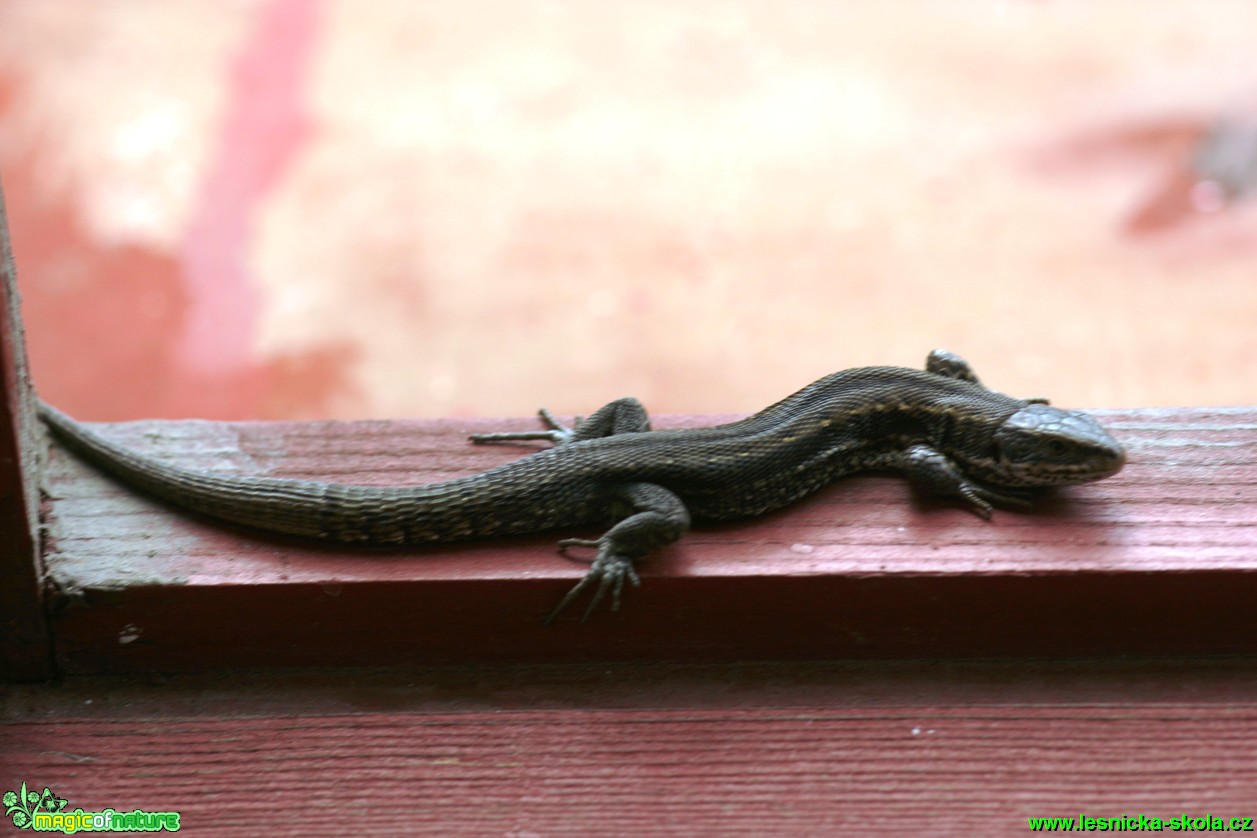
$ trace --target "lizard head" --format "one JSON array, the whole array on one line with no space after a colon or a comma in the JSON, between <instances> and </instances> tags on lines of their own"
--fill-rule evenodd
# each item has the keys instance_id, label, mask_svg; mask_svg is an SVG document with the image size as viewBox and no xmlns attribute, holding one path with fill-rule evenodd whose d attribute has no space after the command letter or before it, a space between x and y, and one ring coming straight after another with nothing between
<instances>
[{"instance_id":1,"label":"lizard head","mask_svg":"<svg viewBox=\"0 0 1257 838\"><path fill-rule=\"evenodd\" d=\"M1119 443L1086 413L1059 409L1043 403L1031 403L1013 413L995 432L996 464L1000 484L1014 486L1045 486L1075 484L1106 478L1119 472L1125 463L1125 452Z\"/></svg>"}]
</instances>

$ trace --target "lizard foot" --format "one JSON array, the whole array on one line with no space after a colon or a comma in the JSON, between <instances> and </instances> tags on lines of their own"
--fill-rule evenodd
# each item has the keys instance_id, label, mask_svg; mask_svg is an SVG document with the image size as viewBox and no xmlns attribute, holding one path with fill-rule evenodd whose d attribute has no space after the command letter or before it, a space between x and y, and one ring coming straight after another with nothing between
<instances>
[{"instance_id":1,"label":"lizard foot","mask_svg":"<svg viewBox=\"0 0 1257 838\"><path fill-rule=\"evenodd\" d=\"M1033 495L1030 491L1020 491L1014 488L1003 487L996 489L966 481L959 486L957 493L969 506L971 510L984 519L990 520L993 512L992 503L1027 510L1034 508Z\"/></svg>"},{"instance_id":2,"label":"lizard foot","mask_svg":"<svg viewBox=\"0 0 1257 838\"><path fill-rule=\"evenodd\" d=\"M640 586L640 579L634 567L632 558L625 554L614 552L607 540L565 539L559 542L560 552L566 552L567 547L576 546L596 548L598 552L588 572L580 582L571 589L545 619L544 625L551 625L559 614L587 590L593 589L593 596L580 621L585 622L603 599L610 593L612 610L619 610L622 590L626 580L635 586Z\"/></svg>"},{"instance_id":3,"label":"lizard foot","mask_svg":"<svg viewBox=\"0 0 1257 838\"><path fill-rule=\"evenodd\" d=\"M470 441L479 444L507 441L526 440L546 440L558 445L569 443L574 439L575 429L564 424L546 408L541 408L538 412L543 422L548 426L548 430L536 431L510 432L496 432L470 435ZM578 416L575 424L579 425L581 420Z\"/></svg>"}]
</instances>

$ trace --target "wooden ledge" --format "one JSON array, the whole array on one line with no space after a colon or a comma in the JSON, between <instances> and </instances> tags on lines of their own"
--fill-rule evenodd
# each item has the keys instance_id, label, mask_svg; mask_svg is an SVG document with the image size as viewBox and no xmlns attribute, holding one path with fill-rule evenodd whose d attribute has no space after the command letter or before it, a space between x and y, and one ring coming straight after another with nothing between
<instances>
[{"instance_id":1,"label":"wooden ledge","mask_svg":"<svg viewBox=\"0 0 1257 838\"><path fill-rule=\"evenodd\" d=\"M916 502L904 482L889 476L850 477L787 511L740 524L700 528L642 565L643 586L628 592L622 612L600 611L584 626L575 612L544 629L540 619L585 569L554 552L559 533L390 553L354 551L255 535L186 516L133 494L53 445L44 477L45 553L57 659L63 671L76 673L270 666L369 666L405 663L639 660L693 661L1007 655L1185 654L1257 652L1250 609L1257 592L1257 408L1097 411L1106 425L1128 448L1129 466L1115 479L1063 491L1032 513L1001 511L990 524L959 508ZM533 425L523 419L320 423L221 423L150 421L97 426L101 432L137 450L199 468L385 485L426 482L474 472L527 454L526 446L471 446L468 433ZM662 417L657 427L703 426L729 417Z\"/></svg>"},{"instance_id":2,"label":"wooden ledge","mask_svg":"<svg viewBox=\"0 0 1257 838\"><path fill-rule=\"evenodd\" d=\"M0 690L0 761L10 776L40 779L85 810L125 806L182 813L181 827L192 834L327 833L331 806L308 805L312 790L368 789L367 803L351 816L358 833L456 835L686 834L745 835L1027 834L1027 817L1117 815L1251 817L1257 772L1249 744L1257 737L1257 668L1252 660L1104 660L1081 661L994 661L698 666L629 665L440 667L65 678L55 686L29 685Z\"/></svg>"}]
</instances>

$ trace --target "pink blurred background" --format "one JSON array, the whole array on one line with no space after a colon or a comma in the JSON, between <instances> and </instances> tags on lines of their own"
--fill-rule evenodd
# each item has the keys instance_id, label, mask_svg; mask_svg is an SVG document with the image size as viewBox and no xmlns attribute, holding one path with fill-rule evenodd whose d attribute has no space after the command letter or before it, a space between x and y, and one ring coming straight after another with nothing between
<instances>
[{"instance_id":1,"label":"pink blurred background","mask_svg":"<svg viewBox=\"0 0 1257 838\"><path fill-rule=\"evenodd\" d=\"M0 3L0 172L12 228L35 380L43 396L84 419L525 415L542 404L574 414L631 393L657 412L752 411L832 370L869 363L917 366L935 345L964 354L992 387L1069 406L1257 404L1257 161L1257 127L1257 6L1249 2L1081 3L582 2L425 4L342 0L4 1Z\"/></svg>"}]
</instances>

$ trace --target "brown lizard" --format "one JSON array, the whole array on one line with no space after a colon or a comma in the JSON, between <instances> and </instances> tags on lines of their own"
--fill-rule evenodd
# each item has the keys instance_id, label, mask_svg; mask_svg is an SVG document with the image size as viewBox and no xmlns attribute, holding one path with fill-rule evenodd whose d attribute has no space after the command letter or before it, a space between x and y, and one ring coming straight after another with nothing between
<instances>
[{"instance_id":1,"label":"brown lizard","mask_svg":"<svg viewBox=\"0 0 1257 838\"><path fill-rule=\"evenodd\" d=\"M547 430L475 435L475 443L544 438L555 446L482 473L438 483L404 487L380 487L209 473L160 462L120 447L44 403L41 418L68 447L117 478L163 500L220 520L275 533L373 546L402 545L494 537L595 524L609 526L598 540L563 539L559 547L585 546L597 551L588 574L560 601L547 622L588 589L594 592L585 616L609 593L617 609L625 580L639 585L634 561L686 534L692 520L719 521L752 517L791 503L845 475L871 469L903 472L925 493L956 498L987 519L994 503L1028 506L1034 488L1087 482L1111 476L1124 467L1124 449L1089 414L1052 407L1044 399L1016 399L984 387L963 359L938 349L930 354L924 371L890 367L858 368L831 374L747 418L714 427L651 432L647 412L635 398L614 400L571 429L542 409Z\"/></svg>"}]
</instances>

